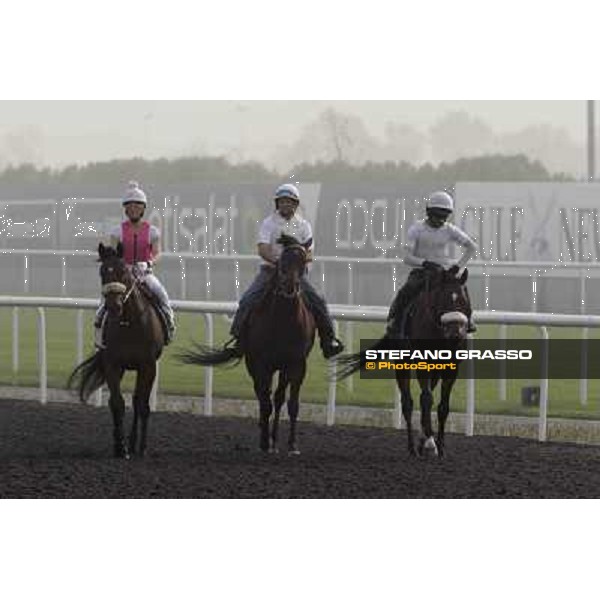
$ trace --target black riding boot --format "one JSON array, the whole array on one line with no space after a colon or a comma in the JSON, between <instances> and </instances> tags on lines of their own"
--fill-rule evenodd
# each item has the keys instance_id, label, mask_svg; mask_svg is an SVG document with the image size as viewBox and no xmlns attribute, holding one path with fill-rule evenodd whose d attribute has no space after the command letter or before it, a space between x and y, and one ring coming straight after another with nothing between
<instances>
[{"instance_id":1,"label":"black riding boot","mask_svg":"<svg viewBox=\"0 0 600 600\"><path fill-rule=\"evenodd\" d=\"M335 335L334 326L328 311L324 299L305 281L303 288L303 292L309 308L314 317L319 334L321 348L324 358L328 359L340 353L344 350L344 345Z\"/></svg>"},{"instance_id":2,"label":"black riding boot","mask_svg":"<svg viewBox=\"0 0 600 600\"><path fill-rule=\"evenodd\" d=\"M422 270L413 269L403 287L399 289L390 307L385 335L390 339L401 339L406 336L402 327L405 311L411 302L421 290L423 288L425 281Z\"/></svg>"},{"instance_id":3,"label":"black riding boot","mask_svg":"<svg viewBox=\"0 0 600 600\"><path fill-rule=\"evenodd\" d=\"M464 289L465 295L467 299L468 303L467 317L468 319L467 329L467 333L473 333L477 331L477 328L474 323L472 317L472 310L470 298L469 294L468 289L465 284Z\"/></svg>"}]
</instances>

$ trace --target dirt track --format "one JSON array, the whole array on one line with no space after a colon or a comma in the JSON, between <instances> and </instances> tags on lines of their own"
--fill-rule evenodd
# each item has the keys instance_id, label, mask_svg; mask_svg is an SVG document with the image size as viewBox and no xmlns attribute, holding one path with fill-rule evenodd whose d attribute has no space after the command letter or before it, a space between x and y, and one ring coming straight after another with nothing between
<instances>
[{"instance_id":1,"label":"dirt track","mask_svg":"<svg viewBox=\"0 0 600 600\"><path fill-rule=\"evenodd\" d=\"M600 447L537 442L532 440L486 436L467 438L461 435L447 436L447 457L443 461L412 459L407 456L405 432L390 429L337 426L330 428L307 423L299 423L302 456L264 455L257 450L257 423L252 419L193 416L189 414L155 413L151 418L148 456L142 460L121 461L111 458L111 418L108 410L79 405L54 403L44 406L34 402L0 400L0 498L149 498L433 498L535 498L600 497ZM283 442L288 425L283 423Z\"/></svg>"}]
</instances>

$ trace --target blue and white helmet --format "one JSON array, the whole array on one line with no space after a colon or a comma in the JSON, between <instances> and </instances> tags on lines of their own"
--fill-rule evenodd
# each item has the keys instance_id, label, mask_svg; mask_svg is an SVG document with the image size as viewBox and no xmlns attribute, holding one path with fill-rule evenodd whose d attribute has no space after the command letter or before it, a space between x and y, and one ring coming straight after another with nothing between
<instances>
[{"instance_id":1,"label":"blue and white helmet","mask_svg":"<svg viewBox=\"0 0 600 600\"><path fill-rule=\"evenodd\" d=\"M276 190L274 196L275 203L277 204L277 201L282 198L288 198L293 200L297 203L301 202L300 201L300 196L298 188L295 185L288 183L279 186Z\"/></svg>"},{"instance_id":2,"label":"blue and white helmet","mask_svg":"<svg viewBox=\"0 0 600 600\"><path fill-rule=\"evenodd\" d=\"M451 195L444 191L436 191L429 197L426 203L426 209L428 210L433 208L437 208L446 210L452 213L454 208L454 204L453 199Z\"/></svg>"},{"instance_id":3,"label":"blue and white helmet","mask_svg":"<svg viewBox=\"0 0 600 600\"><path fill-rule=\"evenodd\" d=\"M125 206L129 203L142 203L146 208L147 204L147 198L145 193L139 186L138 182L134 181L130 181L127 188L125 195L122 200L122 205Z\"/></svg>"}]
</instances>

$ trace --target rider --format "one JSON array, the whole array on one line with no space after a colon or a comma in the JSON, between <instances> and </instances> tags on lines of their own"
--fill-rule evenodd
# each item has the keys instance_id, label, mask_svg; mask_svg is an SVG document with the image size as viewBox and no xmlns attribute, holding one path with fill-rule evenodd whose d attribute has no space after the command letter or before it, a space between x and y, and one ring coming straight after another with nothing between
<instances>
[{"instance_id":1,"label":"rider","mask_svg":"<svg viewBox=\"0 0 600 600\"><path fill-rule=\"evenodd\" d=\"M228 345L235 343L232 347L238 356L243 355L239 340L243 323L251 310L261 298L266 284L271 278L283 247L276 242L282 233L292 236L307 249L307 261L312 261L313 238L311 225L308 221L296 214L300 201L300 195L297 186L288 183L278 187L274 194L275 211L265 219L260 226L258 238L258 253L262 260L259 272L250 286L242 296L230 330L233 339ZM301 291L309 309L313 314L319 334L322 352L326 360L343 351L343 344L335 336L334 327L324 299L315 289L304 274L300 281Z\"/></svg>"},{"instance_id":2,"label":"rider","mask_svg":"<svg viewBox=\"0 0 600 600\"><path fill-rule=\"evenodd\" d=\"M403 313L412 301L424 287L428 271L439 272L453 266L453 262L448 256L448 248L451 242L464 247L463 256L455 263L461 270L477 251L477 246L470 236L456 226L446 222L454 208L453 198L446 191L435 191L426 202L426 219L414 223L407 232L408 252L404 259L404 263L413 267L404 286L399 290L390 308L386 333L389 338L398 339L402 336ZM476 330L469 310L467 331L472 333Z\"/></svg>"},{"instance_id":3,"label":"rider","mask_svg":"<svg viewBox=\"0 0 600 600\"><path fill-rule=\"evenodd\" d=\"M160 252L160 233L158 229L142 218L147 205L146 195L137 182L131 181L122 202L127 219L110 232L111 245L115 247L120 241L123 246L123 254L125 262L137 278L142 280L158 300L160 306L168 321L166 345L172 340L175 330L175 320L166 290L156 276L152 274L152 265L158 259ZM102 327L105 311L105 305L102 299L95 318L95 342L97 348L103 348L102 333Z\"/></svg>"}]
</instances>

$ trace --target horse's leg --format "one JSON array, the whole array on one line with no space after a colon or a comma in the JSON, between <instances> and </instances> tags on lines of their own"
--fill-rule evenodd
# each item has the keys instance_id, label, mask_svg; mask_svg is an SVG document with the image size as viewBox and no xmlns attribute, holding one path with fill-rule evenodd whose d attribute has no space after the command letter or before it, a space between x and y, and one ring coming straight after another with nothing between
<instances>
[{"instance_id":1,"label":"horse's leg","mask_svg":"<svg viewBox=\"0 0 600 600\"><path fill-rule=\"evenodd\" d=\"M424 450L430 451L434 454L438 454L433 434L433 429L431 419L431 414L433 403L433 395L431 389L431 379L426 376L418 376L419 384L421 388L420 400L421 418L421 436L418 449L419 455L422 455Z\"/></svg>"},{"instance_id":2,"label":"horse's leg","mask_svg":"<svg viewBox=\"0 0 600 600\"><path fill-rule=\"evenodd\" d=\"M141 366L138 370L134 395L135 399L134 408L135 412L138 413L140 430L140 436L139 445L137 449L137 454L143 458L147 445L147 431L150 412L150 396L156 375L156 363L152 361Z\"/></svg>"},{"instance_id":3,"label":"horse's leg","mask_svg":"<svg viewBox=\"0 0 600 600\"><path fill-rule=\"evenodd\" d=\"M408 450L411 456L416 455L415 450L412 423L413 400L411 395L410 386L410 375L406 376L397 371L396 376L397 384L400 390L402 414L404 418L407 427L408 445Z\"/></svg>"},{"instance_id":4,"label":"horse's leg","mask_svg":"<svg viewBox=\"0 0 600 600\"><path fill-rule=\"evenodd\" d=\"M132 397L133 418L128 440L128 448L130 454L135 454L137 445L138 433L138 424L140 415L138 390L139 372L138 370L136 373L136 383Z\"/></svg>"},{"instance_id":5,"label":"horse's leg","mask_svg":"<svg viewBox=\"0 0 600 600\"><path fill-rule=\"evenodd\" d=\"M120 383L124 370L117 366L109 364L106 367L106 382L110 392L109 405L113 419L113 430L114 456L118 458L124 458L128 459L129 455L124 435L123 426L125 407L125 403L120 391Z\"/></svg>"},{"instance_id":6,"label":"horse's leg","mask_svg":"<svg viewBox=\"0 0 600 600\"><path fill-rule=\"evenodd\" d=\"M299 397L300 389L305 377L306 371L306 360L303 360L301 364L294 371L291 375L290 396L288 403L288 412L290 425L288 443L288 455L296 455L300 454L297 442L296 428L299 411Z\"/></svg>"},{"instance_id":7,"label":"horse's leg","mask_svg":"<svg viewBox=\"0 0 600 600\"><path fill-rule=\"evenodd\" d=\"M269 422L272 411L271 396L271 386L272 374L268 374L264 370L261 372L253 372L252 375L254 383L254 388L259 404L260 450L267 452L269 448L270 441L269 436Z\"/></svg>"},{"instance_id":8,"label":"horse's leg","mask_svg":"<svg viewBox=\"0 0 600 600\"><path fill-rule=\"evenodd\" d=\"M281 409L285 401L285 394L289 381L287 371L283 368L279 373L278 385L273 396L274 414L271 432L271 451L276 452L278 451L277 447L280 415Z\"/></svg>"},{"instance_id":9,"label":"horse's leg","mask_svg":"<svg viewBox=\"0 0 600 600\"><path fill-rule=\"evenodd\" d=\"M452 373L449 378L442 378L440 402L437 409L438 417L438 432L437 441L439 457L443 458L445 450L445 443L444 438L446 421L450 410L450 397L451 391L456 380L456 374Z\"/></svg>"}]
</instances>

